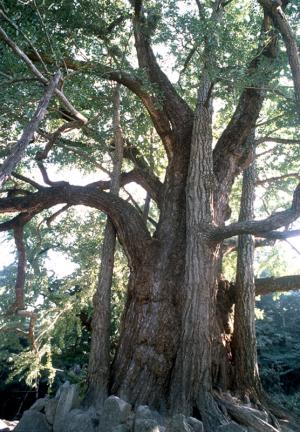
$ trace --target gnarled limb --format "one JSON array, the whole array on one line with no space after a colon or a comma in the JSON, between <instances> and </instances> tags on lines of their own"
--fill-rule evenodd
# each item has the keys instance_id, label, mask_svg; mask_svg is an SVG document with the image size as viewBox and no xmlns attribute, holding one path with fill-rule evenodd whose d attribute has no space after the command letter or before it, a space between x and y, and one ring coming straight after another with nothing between
<instances>
[{"instance_id":1,"label":"gnarled limb","mask_svg":"<svg viewBox=\"0 0 300 432\"><path fill-rule=\"evenodd\" d=\"M25 213L38 213L55 205L60 204L78 205L80 204L95 208L104 212L110 217L117 231L118 236L130 261L130 265L138 265L146 247L152 241L149 233L141 215L127 202L111 193L105 192L93 185L81 186L75 186L66 184L45 188L39 191L25 196L0 199L0 213L12 213L16 212Z\"/></svg>"},{"instance_id":2,"label":"gnarled limb","mask_svg":"<svg viewBox=\"0 0 300 432\"><path fill-rule=\"evenodd\" d=\"M229 254L230 253L235 252L237 249L238 244L236 239L229 239L223 243L222 248L223 257ZM274 245L275 241L275 238L274 240L270 239L263 239L257 238L254 243L254 247L256 248L261 247L270 246Z\"/></svg>"},{"instance_id":3,"label":"gnarled limb","mask_svg":"<svg viewBox=\"0 0 300 432\"><path fill-rule=\"evenodd\" d=\"M220 228L211 228L210 233L211 237L216 241L220 241L226 238L241 234L252 234L268 238L277 238L272 236L271 231L278 229L291 223L298 219L300 215L300 183L299 183L293 194L293 199L291 207L285 211L277 212L265 219L256 221L247 221L234 223ZM278 233L278 239L281 233Z\"/></svg>"},{"instance_id":4,"label":"gnarled limb","mask_svg":"<svg viewBox=\"0 0 300 432\"><path fill-rule=\"evenodd\" d=\"M156 59L150 44L150 37L147 31L147 21L143 12L143 2L139 0L130 2L133 4L135 13L134 20L134 28L135 42L139 65L141 69L145 70L149 80L153 85L157 86L161 96L161 104L162 106L161 115L166 121L171 123L173 132L182 136L191 130L193 118L192 111L186 102L179 96L174 87L159 66ZM175 142L168 142L166 149L169 156L173 155Z\"/></svg>"}]
</instances>

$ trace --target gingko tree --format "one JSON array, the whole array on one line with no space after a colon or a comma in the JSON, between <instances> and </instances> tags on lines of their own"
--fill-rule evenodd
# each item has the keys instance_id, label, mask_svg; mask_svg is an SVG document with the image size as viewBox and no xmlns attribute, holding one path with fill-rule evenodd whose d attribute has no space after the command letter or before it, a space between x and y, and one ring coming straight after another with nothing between
<instances>
[{"instance_id":1,"label":"gingko tree","mask_svg":"<svg viewBox=\"0 0 300 432\"><path fill-rule=\"evenodd\" d=\"M94 302L94 314L87 397L88 403L101 403L106 395L115 394L135 405L147 404L163 412L193 415L203 420L206 431L212 432L232 418L258 431L275 431L279 426L273 414L283 415L264 394L257 369L254 318L254 294L299 288L299 276L254 281L253 256L255 247L300 234L288 228L300 215L300 187L296 182L300 175L293 170L265 180L255 160L261 155L276 156L278 148L297 159L299 98L299 55L293 25L297 12L296 2L176 1L159 2L138 0L124 1L54 2L46 1L39 3L3 2L0 36L4 57L1 74L8 93L3 98L4 142L26 123L26 104L32 108L40 97L39 88L48 85L53 74L60 72L46 120L35 128L36 142L26 144L27 152L18 169L13 170L0 200L0 212L5 215L0 231L13 230L19 258L15 303L10 308L11 313L27 315L24 299L26 257L23 240L23 227L37 215L59 204L64 209L81 204L108 215L106 242L110 247L102 253L102 269ZM117 350L113 359L109 359L109 297L111 280L112 254L115 233L126 255L130 272ZM77 165L89 170L105 170L105 155L113 155L114 167L110 178L78 187L66 181L53 181L45 164L49 161L60 166ZM261 182L276 184L277 179L289 179L290 200L263 219L256 219L254 212L254 188ZM141 185L151 202L154 216L141 209L133 198L117 192L131 182ZM237 276L235 285L227 283L222 276L222 256L235 248L238 252ZM243 188L238 221L231 217L232 188L237 177L244 172ZM227 392L270 412L269 423L243 409ZM43 185L30 177L27 167L38 166L43 178ZM15 148L4 148L3 161L12 156ZM31 334L36 317L31 313ZM229 325L234 304L233 326Z\"/></svg>"}]
</instances>

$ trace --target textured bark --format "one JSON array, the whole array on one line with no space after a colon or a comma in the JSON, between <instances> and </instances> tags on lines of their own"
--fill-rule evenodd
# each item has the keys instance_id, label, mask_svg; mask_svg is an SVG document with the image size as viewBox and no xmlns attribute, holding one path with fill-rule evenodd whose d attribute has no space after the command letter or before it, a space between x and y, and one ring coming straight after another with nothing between
<instances>
[{"instance_id":1,"label":"textured bark","mask_svg":"<svg viewBox=\"0 0 300 432\"><path fill-rule=\"evenodd\" d=\"M26 149L29 144L33 138L34 134L47 113L47 108L50 102L54 92L56 88L61 77L61 73L59 72L54 75L47 88L43 97L40 101L38 106L32 118L24 130L21 137L16 144L13 149L11 153L3 163L0 169L0 187L8 178L19 163L24 155Z\"/></svg>"},{"instance_id":2,"label":"textured bark","mask_svg":"<svg viewBox=\"0 0 300 432\"><path fill-rule=\"evenodd\" d=\"M98 283L93 299L93 310L91 346L89 359L88 376L88 398L97 405L102 405L108 394L108 388L110 369L110 343L111 309L111 292L114 262L114 257L116 241L116 231L112 221L108 218L105 226L101 257L101 264ZM120 188L120 178L123 156L123 149L124 145L120 117L120 85L117 84L114 91L114 106L113 121L114 139L115 147L113 159L113 170L111 180L110 192L117 196Z\"/></svg>"},{"instance_id":3,"label":"textured bark","mask_svg":"<svg viewBox=\"0 0 300 432\"><path fill-rule=\"evenodd\" d=\"M180 324L180 316L184 270L185 240L185 188L188 164L188 153L191 137L191 130L184 130L176 139L179 150L171 161L167 170L164 186L161 195L161 210L156 232L152 240L140 255L141 263L137 265L132 264L127 300L122 320L121 336L117 353L113 363L111 392L118 394L136 404L149 404L165 411L169 395L170 377L177 349Z\"/></svg>"},{"instance_id":4,"label":"textured bark","mask_svg":"<svg viewBox=\"0 0 300 432\"><path fill-rule=\"evenodd\" d=\"M214 175L212 171L212 109L210 97L211 83L208 76L204 75L201 88L198 95L198 101L194 121L186 195L187 210L186 235L185 285L185 295L182 312L181 334L178 352L172 378L171 395L172 409L189 414L198 412L208 431L213 430L221 423L223 417L211 395L212 387L212 349L214 332L213 327L216 320L216 307L217 279L219 267L219 245L211 240L208 233L213 221L214 214L213 203L213 193L215 182Z\"/></svg>"},{"instance_id":5,"label":"textured bark","mask_svg":"<svg viewBox=\"0 0 300 432\"><path fill-rule=\"evenodd\" d=\"M253 236L248 234L239 236L238 241L236 282L235 289L234 329L233 340L234 386L243 395L252 398L258 397L261 391L260 381L258 373L255 322L255 287L253 266L255 242ZM242 197L241 197L239 221L245 221L253 219L254 215L255 184L256 178L256 174L255 163L253 163L244 171L243 178ZM249 137L250 144L253 148L254 142L254 133Z\"/></svg>"}]
</instances>

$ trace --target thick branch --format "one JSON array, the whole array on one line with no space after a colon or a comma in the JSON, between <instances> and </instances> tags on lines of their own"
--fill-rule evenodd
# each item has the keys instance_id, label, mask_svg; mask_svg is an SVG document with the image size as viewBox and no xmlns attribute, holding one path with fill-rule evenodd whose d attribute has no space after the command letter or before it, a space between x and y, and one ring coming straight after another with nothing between
<instances>
[{"instance_id":1,"label":"thick branch","mask_svg":"<svg viewBox=\"0 0 300 432\"><path fill-rule=\"evenodd\" d=\"M151 238L142 217L130 204L113 194L102 191L96 185L78 186L73 186L66 183L63 185L49 187L32 194L22 197L6 198L0 199L0 213L11 213L15 212L28 213L32 212L37 213L49 208L58 204L79 205L79 204L95 208L104 212L111 218L116 229L120 240L125 250L133 265L139 262L144 250Z\"/></svg>"},{"instance_id":2,"label":"thick branch","mask_svg":"<svg viewBox=\"0 0 300 432\"><path fill-rule=\"evenodd\" d=\"M101 405L107 397L110 366L110 346L111 308L111 292L114 264L114 259L116 240L116 231L110 219L107 217L101 254L101 264L97 286L95 294L93 298L94 313L92 321L92 326L91 351L89 361L89 372L88 376L89 388L89 397L97 404ZM120 85L116 84L114 91L113 127L115 148L113 158L113 171L111 177L111 193L118 196L120 187L120 177L123 158L124 141L120 118Z\"/></svg>"},{"instance_id":3,"label":"thick branch","mask_svg":"<svg viewBox=\"0 0 300 432\"><path fill-rule=\"evenodd\" d=\"M270 238L269 236L271 231L276 230L293 222L300 216L300 182L294 192L292 206L287 210L275 213L269 217L263 220L253 221L248 221L233 223L225 227L212 229L211 234L212 238L219 241L236 235L245 234L252 234Z\"/></svg>"},{"instance_id":4,"label":"thick branch","mask_svg":"<svg viewBox=\"0 0 300 432\"><path fill-rule=\"evenodd\" d=\"M44 118L46 114L48 106L55 90L61 77L61 73L58 71L50 82L46 91L43 97L39 103L38 107L29 123L25 128L20 139L18 141L14 147L11 154L7 158L2 165L0 169L0 186L4 183L21 160L24 154L25 150L31 141L33 137L35 132Z\"/></svg>"},{"instance_id":5,"label":"thick branch","mask_svg":"<svg viewBox=\"0 0 300 432\"><path fill-rule=\"evenodd\" d=\"M281 292L296 291L300 290L300 275L290 275L292 276L276 277L278 278L273 277L256 279L255 283L256 287L256 295L264 295L276 292Z\"/></svg>"},{"instance_id":6,"label":"thick branch","mask_svg":"<svg viewBox=\"0 0 300 432\"><path fill-rule=\"evenodd\" d=\"M146 19L142 9L142 2L138 2L141 4L137 9L135 2L134 32L136 49L140 68L146 71L149 81L158 88L160 95L160 99L157 99L157 102L161 101L162 109L162 116L166 118L172 125L172 129L182 136L186 131L190 132L192 125L193 115L192 111L186 102L180 97L171 83L158 64L150 44L150 30ZM173 153L173 145L167 149L170 155Z\"/></svg>"}]
</instances>

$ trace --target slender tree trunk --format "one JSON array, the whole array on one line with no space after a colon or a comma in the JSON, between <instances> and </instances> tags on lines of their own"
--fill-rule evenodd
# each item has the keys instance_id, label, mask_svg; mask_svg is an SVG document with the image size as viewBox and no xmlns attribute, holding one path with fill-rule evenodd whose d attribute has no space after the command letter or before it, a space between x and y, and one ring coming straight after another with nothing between
<instances>
[{"instance_id":1,"label":"slender tree trunk","mask_svg":"<svg viewBox=\"0 0 300 432\"><path fill-rule=\"evenodd\" d=\"M251 235L242 235L238 237L237 263L234 322L233 349L233 353L235 388L244 396L258 400L261 390L257 364L257 353L255 323L255 285L253 265L254 257L254 237ZM256 174L255 161L244 171L243 178L242 196L241 199L239 221L244 221L254 219L254 210L255 188ZM254 131L249 138L249 144L254 150Z\"/></svg>"},{"instance_id":2,"label":"slender tree trunk","mask_svg":"<svg viewBox=\"0 0 300 432\"><path fill-rule=\"evenodd\" d=\"M88 373L88 382L89 388L87 398L95 403L101 405L107 396L110 371L110 331L111 309L111 291L114 263L114 257L116 241L116 232L113 224L108 217L105 228L101 256L101 264L98 285L93 299L94 311L92 322L92 334ZM113 171L111 179L111 193L118 195L120 186L120 177L123 155L123 138L120 121L120 85L117 84L114 91L114 106L113 123L115 150L113 160Z\"/></svg>"}]
</instances>

